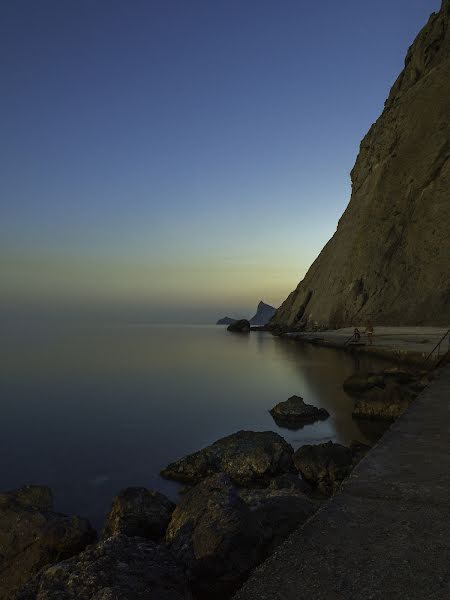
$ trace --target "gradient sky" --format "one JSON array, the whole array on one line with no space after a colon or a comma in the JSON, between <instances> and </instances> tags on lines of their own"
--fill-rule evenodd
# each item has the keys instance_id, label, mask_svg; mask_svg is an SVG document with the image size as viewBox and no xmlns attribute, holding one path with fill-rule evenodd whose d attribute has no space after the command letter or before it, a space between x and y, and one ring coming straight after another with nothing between
<instances>
[{"instance_id":1,"label":"gradient sky","mask_svg":"<svg viewBox=\"0 0 450 600\"><path fill-rule=\"evenodd\" d=\"M0 0L0 267L2 286L0 305L3 314L95 313L128 320L207 322L225 314L249 314L261 298L277 306L297 284L332 233L350 197L350 173L362 137L380 113L389 90L402 67L407 48L432 11L439 10L440 0L321 1L279 0Z\"/></svg>"}]
</instances>

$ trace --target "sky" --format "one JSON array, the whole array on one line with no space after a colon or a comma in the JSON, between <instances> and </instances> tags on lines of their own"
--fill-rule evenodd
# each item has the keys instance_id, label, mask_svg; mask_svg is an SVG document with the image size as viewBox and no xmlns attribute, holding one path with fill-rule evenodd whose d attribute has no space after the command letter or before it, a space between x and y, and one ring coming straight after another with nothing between
<instances>
[{"instance_id":1,"label":"sky","mask_svg":"<svg viewBox=\"0 0 450 600\"><path fill-rule=\"evenodd\" d=\"M407 49L432 12L439 10L440 0L321 1L283 0L0 0L0 312L3 318L74 316L152 322L212 322L223 315L250 316L261 298L277 307L296 286L333 232L351 196L350 174L362 138L381 112L390 88L401 70Z\"/></svg>"}]
</instances>

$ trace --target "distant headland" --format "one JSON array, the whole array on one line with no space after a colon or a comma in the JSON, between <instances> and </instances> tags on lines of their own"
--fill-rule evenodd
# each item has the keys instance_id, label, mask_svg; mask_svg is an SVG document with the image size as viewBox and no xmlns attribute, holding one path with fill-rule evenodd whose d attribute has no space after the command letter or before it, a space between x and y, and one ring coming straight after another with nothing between
<instances>
[{"instance_id":1,"label":"distant headland","mask_svg":"<svg viewBox=\"0 0 450 600\"><path fill-rule=\"evenodd\" d=\"M277 309L270 305L265 303L261 300L258 304L255 315L250 319L250 325L255 326L263 326L267 324L271 319L275 313ZM215 323L218 325L229 325L242 318L234 318L227 316L220 319Z\"/></svg>"}]
</instances>

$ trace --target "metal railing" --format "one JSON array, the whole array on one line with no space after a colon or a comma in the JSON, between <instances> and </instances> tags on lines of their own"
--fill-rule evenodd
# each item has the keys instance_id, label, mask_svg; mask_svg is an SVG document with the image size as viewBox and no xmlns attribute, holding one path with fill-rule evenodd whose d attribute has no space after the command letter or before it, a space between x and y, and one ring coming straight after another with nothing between
<instances>
[{"instance_id":1,"label":"metal railing","mask_svg":"<svg viewBox=\"0 0 450 600\"><path fill-rule=\"evenodd\" d=\"M425 363L432 358L436 352L436 358L438 362L441 357L441 347L442 349L442 356L445 356L450 350L450 329L445 333L428 355L425 360ZM446 337L448 339L446 342Z\"/></svg>"}]
</instances>

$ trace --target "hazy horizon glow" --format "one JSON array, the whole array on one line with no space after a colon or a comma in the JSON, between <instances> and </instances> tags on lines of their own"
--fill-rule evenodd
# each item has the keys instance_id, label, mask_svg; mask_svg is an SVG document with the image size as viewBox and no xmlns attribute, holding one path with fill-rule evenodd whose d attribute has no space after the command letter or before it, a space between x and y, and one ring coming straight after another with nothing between
<instances>
[{"instance_id":1,"label":"hazy horizon glow","mask_svg":"<svg viewBox=\"0 0 450 600\"><path fill-rule=\"evenodd\" d=\"M413 0L331 3L220 0L166 1L82 0L75 2L17 0L0 4L1 94L0 263L1 278L0 317L74 314L132 321L208 322L225 315L251 314L261 298L277 307L296 286L333 231L350 197L350 173L362 138L381 111L388 92L400 70L408 47L433 10L439 10L440 0Z\"/></svg>"}]
</instances>

